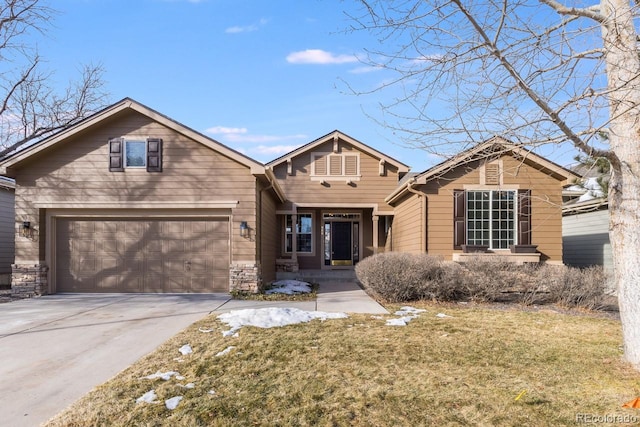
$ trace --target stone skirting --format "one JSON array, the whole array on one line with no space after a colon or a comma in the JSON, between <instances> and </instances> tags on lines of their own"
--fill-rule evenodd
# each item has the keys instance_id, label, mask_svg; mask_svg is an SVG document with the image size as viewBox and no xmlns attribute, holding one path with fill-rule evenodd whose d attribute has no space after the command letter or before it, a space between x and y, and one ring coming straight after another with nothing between
<instances>
[{"instance_id":1,"label":"stone skirting","mask_svg":"<svg viewBox=\"0 0 640 427\"><path fill-rule=\"evenodd\" d=\"M296 272L299 270L299 266L297 261L296 260L288 259L277 259L276 262L276 271L279 272Z\"/></svg>"},{"instance_id":2,"label":"stone skirting","mask_svg":"<svg viewBox=\"0 0 640 427\"><path fill-rule=\"evenodd\" d=\"M234 291L254 293L259 293L262 289L262 283L261 268L259 263L241 262L230 264L230 291Z\"/></svg>"},{"instance_id":3,"label":"stone skirting","mask_svg":"<svg viewBox=\"0 0 640 427\"><path fill-rule=\"evenodd\" d=\"M48 294L48 287L47 274L49 269L48 266L41 264L12 264L12 276L11 289L13 298L28 298Z\"/></svg>"}]
</instances>

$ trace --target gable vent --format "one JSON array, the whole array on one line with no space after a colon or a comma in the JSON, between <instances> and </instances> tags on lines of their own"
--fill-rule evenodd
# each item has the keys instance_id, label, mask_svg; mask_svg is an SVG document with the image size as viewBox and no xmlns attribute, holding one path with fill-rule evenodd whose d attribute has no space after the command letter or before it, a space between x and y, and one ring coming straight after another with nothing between
<instances>
[{"instance_id":1,"label":"gable vent","mask_svg":"<svg viewBox=\"0 0 640 427\"><path fill-rule=\"evenodd\" d=\"M495 163L490 164L485 164L485 185L500 185L500 169L499 164Z\"/></svg>"},{"instance_id":2,"label":"gable vent","mask_svg":"<svg viewBox=\"0 0 640 427\"><path fill-rule=\"evenodd\" d=\"M327 175L327 157L325 156L317 156L315 160L315 171L314 171L316 175Z\"/></svg>"},{"instance_id":3,"label":"gable vent","mask_svg":"<svg viewBox=\"0 0 640 427\"><path fill-rule=\"evenodd\" d=\"M358 171L358 157L354 155L346 155L345 158L345 175L357 175Z\"/></svg>"}]
</instances>

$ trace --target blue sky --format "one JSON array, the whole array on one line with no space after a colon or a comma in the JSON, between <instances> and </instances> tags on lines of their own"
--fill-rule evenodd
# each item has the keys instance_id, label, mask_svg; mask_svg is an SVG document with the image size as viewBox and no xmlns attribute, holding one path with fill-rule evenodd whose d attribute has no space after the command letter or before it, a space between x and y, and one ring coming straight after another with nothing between
<instances>
[{"instance_id":1,"label":"blue sky","mask_svg":"<svg viewBox=\"0 0 640 427\"><path fill-rule=\"evenodd\" d=\"M362 88L374 88L385 79L381 71L365 66L358 60L376 41L367 33L348 33L344 31L352 23L344 12L355 12L355 1L321 0L59 0L50 3L59 13L52 21L52 27L45 37L38 37L38 49L60 85L77 76L82 64L99 63L104 66L107 89L113 102L125 97L129 97L264 163L337 129L411 166L413 171L421 171L439 160L422 151L403 147L400 140L369 117L379 113L380 94L357 96L350 94L346 82Z\"/></svg>"}]
</instances>

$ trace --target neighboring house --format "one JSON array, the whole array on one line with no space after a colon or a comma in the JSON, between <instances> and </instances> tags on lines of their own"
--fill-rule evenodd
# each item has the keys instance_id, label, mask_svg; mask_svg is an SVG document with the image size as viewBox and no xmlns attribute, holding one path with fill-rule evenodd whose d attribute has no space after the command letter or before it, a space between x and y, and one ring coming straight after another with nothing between
<instances>
[{"instance_id":1,"label":"neighboring house","mask_svg":"<svg viewBox=\"0 0 640 427\"><path fill-rule=\"evenodd\" d=\"M14 181L0 176L0 285L7 285L10 283L11 267L14 261L15 222L16 220L14 205L14 199L15 185Z\"/></svg>"},{"instance_id":2,"label":"neighboring house","mask_svg":"<svg viewBox=\"0 0 640 427\"><path fill-rule=\"evenodd\" d=\"M462 261L476 251L486 251L522 262L534 262L540 260L552 263L562 263L562 187L578 177L572 172L502 138L494 137L414 177L389 195L386 201L396 209L391 241L391 250L439 255L448 260Z\"/></svg>"},{"instance_id":3,"label":"neighboring house","mask_svg":"<svg viewBox=\"0 0 640 427\"><path fill-rule=\"evenodd\" d=\"M0 175L16 178L16 224L30 223L16 234L13 292L29 295L62 292L207 292L237 290L255 291L278 277L279 272L301 272L341 269L350 270L363 258L382 251L428 252L449 259L464 259L463 247L482 246L494 256L510 257L509 246L538 245L538 253L524 255L528 261L540 259L561 263L561 187L576 175L503 139L494 139L412 178L408 166L336 130L266 165L251 159L132 100L126 98L64 131L56 134L0 162Z\"/></svg>"},{"instance_id":4,"label":"neighboring house","mask_svg":"<svg viewBox=\"0 0 640 427\"><path fill-rule=\"evenodd\" d=\"M597 181L598 175L588 177L582 181L581 185L572 185L565 188L563 192L564 205L563 210L563 259L565 264L577 267L586 267L599 264L609 270L613 269L611 246L609 236L609 218L608 203L604 193ZM588 174L594 175L593 171L584 171Z\"/></svg>"}]
</instances>

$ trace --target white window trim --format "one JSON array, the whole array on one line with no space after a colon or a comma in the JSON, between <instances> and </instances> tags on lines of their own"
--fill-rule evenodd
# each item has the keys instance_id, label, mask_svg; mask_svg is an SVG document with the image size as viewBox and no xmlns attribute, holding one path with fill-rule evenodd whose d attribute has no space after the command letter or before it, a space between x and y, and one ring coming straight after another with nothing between
<instances>
[{"instance_id":1,"label":"white window trim","mask_svg":"<svg viewBox=\"0 0 640 427\"><path fill-rule=\"evenodd\" d=\"M123 165L125 169L146 169L147 167L148 137L124 137ZM132 166L128 165L127 146L130 142L140 143L144 143L144 153L143 157L144 163L142 166Z\"/></svg>"},{"instance_id":2,"label":"white window trim","mask_svg":"<svg viewBox=\"0 0 640 427\"><path fill-rule=\"evenodd\" d=\"M296 256L315 256L315 242L316 238L315 236L316 220L314 212L301 212L299 211L295 213L289 213L284 216L284 223L283 230L284 234L283 243L283 254L292 254L294 251L287 251L287 234L289 234L286 229L287 227L287 217L294 215L298 217L301 215L311 215L311 252L303 252L296 250ZM292 245L297 243L292 240ZM296 226L293 223L292 226Z\"/></svg>"},{"instance_id":3,"label":"white window trim","mask_svg":"<svg viewBox=\"0 0 640 427\"><path fill-rule=\"evenodd\" d=\"M492 192L509 191L514 193L514 226L513 231L514 235L513 244L518 245L518 214L519 210L518 199L518 189L512 188L500 188L498 189L494 186L486 187L488 186L483 186L483 188L473 188L465 189L466 193L473 191L480 192L485 191ZM492 234L493 231L491 218L489 221L489 249L493 251L509 251L509 248L494 248ZM468 208L465 204L465 229L468 230ZM491 206L493 198L494 197L490 196L490 212L494 212ZM465 242L468 242L468 236L465 236Z\"/></svg>"},{"instance_id":4,"label":"white window trim","mask_svg":"<svg viewBox=\"0 0 640 427\"><path fill-rule=\"evenodd\" d=\"M313 152L310 154L311 162L311 170L310 177L312 181L346 181L344 180L359 181L361 178L361 158L359 152L344 152L340 153L326 152ZM322 157L329 157L327 156L337 157L341 157L341 165L342 175L332 175L328 174L322 175L316 173L315 168L315 160ZM347 175L344 173L345 169L346 156L357 156L357 164L356 166L357 170L355 175ZM327 171L329 171L330 166L327 158Z\"/></svg>"}]
</instances>

